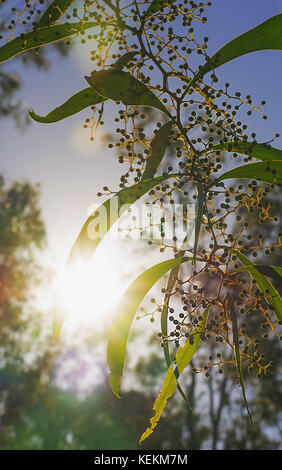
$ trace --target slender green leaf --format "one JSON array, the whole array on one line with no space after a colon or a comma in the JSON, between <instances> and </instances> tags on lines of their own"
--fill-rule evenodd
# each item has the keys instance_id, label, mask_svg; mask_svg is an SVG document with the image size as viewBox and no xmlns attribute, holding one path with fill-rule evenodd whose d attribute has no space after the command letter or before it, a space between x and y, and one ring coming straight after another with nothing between
<instances>
[{"instance_id":1,"label":"slender green leaf","mask_svg":"<svg viewBox=\"0 0 282 470\"><path fill-rule=\"evenodd\" d=\"M94 214L89 217L85 223L72 248L69 258L69 262L73 262L75 258L90 258L101 241L111 227L117 220L128 208L131 205L156 185L170 178L180 176L177 174L166 175L166 174L155 178L152 178L128 188L123 189L107 200L96 210ZM96 233L96 229L99 224L99 233Z\"/></svg>"},{"instance_id":2,"label":"slender green leaf","mask_svg":"<svg viewBox=\"0 0 282 470\"><path fill-rule=\"evenodd\" d=\"M248 272L251 274L258 272L279 282L281 282L282 276L282 268L277 266L267 265L259 265L255 264L255 265L241 267L233 270L228 274L231 275L240 272Z\"/></svg>"},{"instance_id":3,"label":"slender green leaf","mask_svg":"<svg viewBox=\"0 0 282 470\"><path fill-rule=\"evenodd\" d=\"M272 17L250 30L232 40L224 46L215 54L211 58L202 68L199 73L197 78L201 77L208 72L232 60L249 53L264 50L282 50L282 13Z\"/></svg>"},{"instance_id":4,"label":"slender green leaf","mask_svg":"<svg viewBox=\"0 0 282 470\"><path fill-rule=\"evenodd\" d=\"M125 360L127 342L130 328L134 319L137 309L145 296L160 278L170 270L182 262L183 258L175 258L160 263L147 270L135 279L125 293L117 309L113 318L108 337L107 355L110 372L110 383L112 391L115 395L119 396L119 388Z\"/></svg>"},{"instance_id":5,"label":"slender green leaf","mask_svg":"<svg viewBox=\"0 0 282 470\"><path fill-rule=\"evenodd\" d=\"M169 349L169 343L165 339L168 333L167 322L169 307L169 303L170 297L178 275L180 264L172 269L169 275L165 294L163 304L161 315L161 328L162 336L164 339L164 344L163 349L166 362L168 369L172 365L172 361ZM177 388L179 392L184 400L188 408L191 409L190 405L184 392L178 382L179 373L176 371ZM185 253L184 250L179 253L179 257L183 257ZM193 260L193 257L187 257L186 260ZM187 237L186 235L183 245L186 241Z\"/></svg>"},{"instance_id":6,"label":"slender green leaf","mask_svg":"<svg viewBox=\"0 0 282 470\"><path fill-rule=\"evenodd\" d=\"M79 33L80 32L93 27L97 25L97 23L91 22L84 23L83 27L80 23L76 22L77 23L67 23L60 25L49 26L19 35L20 36L9 42L0 48L0 63L4 62L9 59L23 52L36 48L41 47L47 44L53 43L68 37Z\"/></svg>"},{"instance_id":7,"label":"slender green leaf","mask_svg":"<svg viewBox=\"0 0 282 470\"><path fill-rule=\"evenodd\" d=\"M155 415L150 420L150 427L146 429L146 430L141 437L140 444L152 433L157 425L166 405L167 401L174 393L177 387L177 383L175 371L171 365L168 370L160 392L153 406L153 410L155 411ZM207 320L210 304L205 310L203 314L203 319L198 326L194 335L194 341L191 345L189 339L187 339L183 347L179 349L176 355L176 362L179 375L183 372L184 369L188 366L192 359L194 354L199 346L201 334L204 331Z\"/></svg>"},{"instance_id":8,"label":"slender green leaf","mask_svg":"<svg viewBox=\"0 0 282 470\"><path fill-rule=\"evenodd\" d=\"M255 266L250 259L241 253L236 251L235 253L240 262L243 266L247 267L250 274L256 281L258 287L263 294L265 299L268 303L270 305L274 308L274 312L278 320L282 322L282 302L281 298L279 294L271 282L267 278L267 277L257 270L249 271L249 266Z\"/></svg>"},{"instance_id":9,"label":"slender green leaf","mask_svg":"<svg viewBox=\"0 0 282 470\"><path fill-rule=\"evenodd\" d=\"M227 293L226 298L231 318L232 323L233 343L235 351L235 357L237 366L238 374L238 378L242 391L243 400L249 417L250 422L253 426L252 418L249 409L246 397L244 382L241 365L241 359L239 341L239 336L237 320L236 314L234 306L234 302L230 295Z\"/></svg>"},{"instance_id":10,"label":"slender green leaf","mask_svg":"<svg viewBox=\"0 0 282 470\"><path fill-rule=\"evenodd\" d=\"M179 270L180 264L172 269L169 275L165 294L164 298L162 311L161 316L161 330L163 338L167 337L168 331L167 319L168 315L169 307L169 300L172 293ZM169 350L168 342L165 342L164 347L164 353L167 366L168 368L172 363Z\"/></svg>"},{"instance_id":11,"label":"slender green leaf","mask_svg":"<svg viewBox=\"0 0 282 470\"><path fill-rule=\"evenodd\" d=\"M163 158L169 141L169 133L173 124L171 121L166 123L160 128L155 136L152 141L151 146L151 153L146 161L146 167L142 176L142 180L153 177L156 173L157 169Z\"/></svg>"},{"instance_id":12,"label":"slender green leaf","mask_svg":"<svg viewBox=\"0 0 282 470\"><path fill-rule=\"evenodd\" d=\"M91 86L80 91L74 95L61 105L57 107L45 116L41 116L37 115L34 111L29 111L31 118L38 122L45 123L52 123L60 121L68 117L77 113L90 106L101 103L108 100L97 93ZM137 52L135 51L124 54L121 58L119 58L116 62L113 67L115 70L119 70L128 63L128 62Z\"/></svg>"},{"instance_id":13,"label":"slender green leaf","mask_svg":"<svg viewBox=\"0 0 282 470\"><path fill-rule=\"evenodd\" d=\"M45 116L41 116L37 115L34 111L29 111L31 118L38 122L45 123L52 123L60 121L72 115L73 115L90 106L106 101L107 99L102 97L95 92L91 87L89 87L83 90L82 90L74 95L61 105L57 107Z\"/></svg>"},{"instance_id":14,"label":"slender green leaf","mask_svg":"<svg viewBox=\"0 0 282 470\"><path fill-rule=\"evenodd\" d=\"M278 185L282 184L282 163L281 159L276 161L254 163L242 166L237 167L225 173L219 177L217 181L222 181L228 179L240 178L257 180L269 183L279 184Z\"/></svg>"},{"instance_id":15,"label":"slender green leaf","mask_svg":"<svg viewBox=\"0 0 282 470\"><path fill-rule=\"evenodd\" d=\"M235 152L249 156L261 160L266 160L271 161L276 160L282 160L282 150L272 147L266 144L260 144L252 142L240 141L242 142L228 142L223 144L219 144L211 148L210 151L222 151Z\"/></svg>"},{"instance_id":16,"label":"slender green leaf","mask_svg":"<svg viewBox=\"0 0 282 470\"><path fill-rule=\"evenodd\" d=\"M152 107L158 109L164 113L169 115L168 111L166 108L152 91L140 81L128 73L114 70L103 70L96 72L92 72L91 77L85 77L90 86L92 86L97 93L109 99L116 101L120 101L126 105L139 105Z\"/></svg>"},{"instance_id":17,"label":"slender green leaf","mask_svg":"<svg viewBox=\"0 0 282 470\"><path fill-rule=\"evenodd\" d=\"M61 18L74 1L75 0L55 0L47 9L40 18L40 19L38 23L38 27L41 27L48 26L54 23Z\"/></svg>"},{"instance_id":18,"label":"slender green leaf","mask_svg":"<svg viewBox=\"0 0 282 470\"><path fill-rule=\"evenodd\" d=\"M205 194L201 183L198 183L197 186L198 192L197 211L195 227L195 234L193 256L194 254L194 265L196 261L197 248L202 223L203 213L203 205L205 201Z\"/></svg>"}]
</instances>

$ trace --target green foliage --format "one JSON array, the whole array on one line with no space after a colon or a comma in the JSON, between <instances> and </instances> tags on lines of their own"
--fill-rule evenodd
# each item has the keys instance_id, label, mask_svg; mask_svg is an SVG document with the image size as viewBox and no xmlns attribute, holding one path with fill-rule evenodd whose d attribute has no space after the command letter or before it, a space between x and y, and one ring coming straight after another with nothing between
<instances>
[{"instance_id":1,"label":"green foliage","mask_svg":"<svg viewBox=\"0 0 282 470\"><path fill-rule=\"evenodd\" d=\"M156 134L151 143L151 152L146 161L146 167L142 175L142 180L146 180L148 178L154 177L157 170L165 154L167 146L169 142L169 134L173 124L172 122L167 122L158 130Z\"/></svg>"},{"instance_id":2,"label":"green foliage","mask_svg":"<svg viewBox=\"0 0 282 470\"><path fill-rule=\"evenodd\" d=\"M261 265L255 264L250 266L246 266L239 268L236 269L231 273L244 272L244 271L255 274L257 272L258 272L279 282L281 282L282 272L282 268L277 266L265 265Z\"/></svg>"},{"instance_id":3,"label":"green foliage","mask_svg":"<svg viewBox=\"0 0 282 470\"><path fill-rule=\"evenodd\" d=\"M214 54L202 68L199 74L201 76L214 69L222 65L243 55L253 52L265 50L282 50L282 13L270 18L256 27L237 37L224 46L215 54Z\"/></svg>"},{"instance_id":4,"label":"green foliage","mask_svg":"<svg viewBox=\"0 0 282 470\"><path fill-rule=\"evenodd\" d=\"M235 351L235 356L238 373L238 380L242 389L243 400L248 414L251 425L253 425L253 421L250 412L247 401L246 396L244 381L241 364L241 358L239 338L239 333L237 319L235 310L234 305L234 301L228 293L226 298L228 309L230 313L232 324L233 344Z\"/></svg>"},{"instance_id":5,"label":"green foliage","mask_svg":"<svg viewBox=\"0 0 282 470\"><path fill-rule=\"evenodd\" d=\"M170 116L166 108L154 94L141 82L126 72L111 70L101 70L103 71L93 72L90 77L85 77L90 86L99 94L104 97L116 101L120 101L124 104L129 105L149 106L157 109Z\"/></svg>"},{"instance_id":6,"label":"green foliage","mask_svg":"<svg viewBox=\"0 0 282 470\"><path fill-rule=\"evenodd\" d=\"M155 411L155 415L150 419L151 426L145 431L141 437L140 442L141 444L154 430L163 412L168 399L173 395L177 387L177 378L190 363L200 343L201 337L206 325L209 310L210 306L208 306L203 313L203 318L193 334L193 340L191 343L191 337L187 339L183 347L179 349L176 355L176 372L171 364L168 370L160 392L157 399L154 404L153 409Z\"/></svg>"},{"instance_id":7,"label":"green foliage","mask_svg":"<svg viewBox=\"0 0 282 470\"><path fill-rule=\"evenodd\" d=\"M0 48L0 63L2 63L21 53L49 44L54 43L71 36L76 35L84 31L97 25L95 22L90 22L82 25L79 23L69 23L45 27L34 31L21 34L20 36L9 42Z\"/></svg>"},{"instance_id":8,"label":"green foliage","mask_svg":"<svg viewBox=\"0 0 282 470\"><path fill-rule=\"evenodd\" d=\"M53 123L64 119L79 112L84 109L90 106L105 102L109 98L106 98L95 92L92 87L85 88L87 89L82 90L74 95L61 105L53 110L44 117L38 115L32 111L29 112L31 118L38 122L45 123ZM132 51L125 54L116 61L113 67L114 70L119 71L136 55L136 51Z\"/></svg>"},{"instance_id":9,"label":"green foliage","mask_svg":"<svg viewBox=\"0 0 282 470\"><path fill-rule=\"evenodd\" d=\"M67 10L74 2L74 0L54 0L54 1L47 9L40 18L40 19L37 25L40 28L53 24L60 19L62 15L64 15Z\"/></svg>"},{"instance_id":10,"label":"green foliage","mask_svg":"<svg viewBox=\"0 0 282 470\"><path fill-rule=\"evenodd\" d=\"M113 224L130 206L147 193L150 189L172 177L176 177L180 175L170 175L164 174L163 176L147 179L129 188L125 188L107 200L96 210L94 214L89 217L85 223L72 248L69 258L69 263L73 262L76 258L82 258L86 259L92 256L96 248ZM111 204L116 205L113 201L117 201L117 210L111 211ZM93 236L91 236L91 231L93 235L95 235L96 227L99 228L99 235Z\"/></svg>"},{"instance_id":11,"label":"green foliage","mask_svg":"<svg viewBox=\"0 0 282 470\"><path fill-rule=\"evenodd\" d=\"M120 137L115 146L120 152L118 161L128 163L128 169L121 179L120 191L105 202L88 218L72 248L69 261L83 257L90 257L108 231L127 208L146 194L162 207L167 200L172 205L181 197L186 201L191 194L198 203L195 230L195 241L190 258L184 257L188 249L178 248L175 236L171 245L175 258L158 264L143 273L133 282L123 298L114 316L108 339L108 359L111 388L117 396L123 370L129 331L139 305L147 293L162 276L172 269L161 310L161 334L168 371L163 387L154 406L156 413L141 440L152 433L169 398L179 386L177 377L189 365L202 337L231 349L231 357L214 364L212 360L199 368L193 368L193 372L203 372L210 378L209 368L216 364L222 374L224 365L231 364L237 371L245 405L249 414L243 377L243 366L257 367L259 376L268 374L270 367L257 352L257 341L249 336L237 314L246 312L245 305L251 303L254 311L266 318L272 332L279 337L276 330L282 319L281 298L267 277L280 277L281 268L269 267L257 268L243 254L245 242L253 238L245 233L249 223L242 220L245 208L252 214L257 210L259 223L278 219L270 215L269 192L282 182L282 165L281 150L255 142L256 133L246 134L247 126L235 118L241 106L247 106L249 115L255 110L262 114L261 106L255 106L249 94L245 101L237 91L234 96L228 90L230 84L218 89L214 69L240 56L256 51L273 49L282 50L282 14L277 15L231 41L210 58L206 53L208 37L202 45L195 40L194 29L189 27L197 21L205 23L206 19L202 14L206 5L192 2L184 8L181 2L158 0L150 4L139 2L121 8L108 1L85 3L82 9L85 17L97 20L50 26L26 33L8 43L0 49L0 62L6 60L21 52L81 33L99 23L100 33L95 36L99 44L99 51L91 51L91 57L97 69L86 79L92 91L82 90L43 118L31 112L33 118L41 122L55 122L92 105L93 122L100 125L103 108L99 110L95 105L111 99L121 107L114 122L122 122L116 130ZM169 122L156 124L159 129L149 146L141 121L146 118L144 107L153 108L169 118ZM229 171L221 170L225 163L221 153L225 150L246 155L245 162L255 158L263 161L235 167ZM170 138L174 145L179 169L175 159L166 174L153 178L164 157ZM236 256L256 282L240 283L240 276L234 280ZM176 328L169 330L167 323L168 311L175 312L168 304L174 293L183 307L178 318L171 314L169 319ZM251 246L255 255L263 250L267 255L281 245L281 232L267 249L259 236L260 244ZM195 53L205 56L205 63L194 73L190 63L190 54ZM172 341L177 349L187 336L183 347L176 353L177 369L173 370L168 345ZM249 185L237 184L225 187L227 179L251 179ZM55 21L60 17L52 6L43 16ZM161 252L168 248L163 231L159 242ZM55 319L53 326L56 338L59 334L62 324ZM110 209L115 197L118 202L114 217L110 216ZM184 261L189 274L180 272L179 267ZM116 41L123 55L112 51ZM62 14L72 2L62 2ZM268 310L274 310L278 323L271 318ZM172 176L174 180L172 187L164 183ZM203 77L212 70L211 78L204 82ZM175 135L168 135L173 124ZM233 345L228 339L232 329ZM205 248L200 249L200 235ZM243 351L239 346L245 341ZM175 33L170 25L177 27ZM120 70L126 66L128 71Z\"/></svg>"},{"instance_id":12,"label":"green foliage","mask_svg":"<svg viewBox=\"0 0 282 470\"><path fill-rule=\"evenodd\" d=\"M265 275L261 274L260 270L253 269L248 271L255 280L258 287L263 294L265 299L269 305L269 306L273 306L274 311L276 316L279 321L282 321L282 302L281 298L279 294L272 284ZM251 262L246 256L241 253L236 252L236 256L237 256L241 264L245 267L254 266L255 269L255 264ZM281 267L278 271L281 272Z\"/></svg>"},{"instance_id":13,"label":"green foliage","mask_svg":"<svg viewBox=\"0 0 282 470\"><path fill-rule=\"evenodd\" d=\"M52 123L60 121L68 117L77 113L90 106L106 101L107 99L102 97L95 92L91 87L87 87L74 95L61 105L57 107L45 116L41 116L37 115L34 111L29 111L30 117L34 120L41 123Z\"/></svg>"},{"instance_id":14,"label":"green foliage","mask_svg":"<svg viewBox=\"0 0 282 470\"><path fill-rule=\"evenodd\" d=\"M228 179L242 178L253 179L269 183L272 183L281 185L282 181L282 160L273 160L267 163L261 162L237 167L225 173L218 178L218 181L222 181Z\"/></svg>"},{"instance_id":15,"label":"green foliage","mask_svg":"<svg viewBox=\"0 0 282 470\"><path fill-rule=\"evenodd\" d=\"M142 273L129 287L123 297L114 315L108 337L108 344L107 351L108 363L110 370L110 382L112 390L119 397L119 387L124 366L124 362L129 331L138 307L145 296L159 279L171 269L178 265L182 262L182 258L176 258L174 259L165 261L156 265Z\"/></svg>"},{"instance_id":16,"label":"green foliage","mask_svg":"<svg viewBox=\"0 0 282 470\"><path fill-rule=\"evenodd\" d=\"M282 160L282 150L272 147L266 144L260 144L253 142L240 141L238 142L229 142L217 145L212 148L213 151L225 150L229 152L236 152L261 160L273 161L274 160Z\"/></svg>"}]
</instances>

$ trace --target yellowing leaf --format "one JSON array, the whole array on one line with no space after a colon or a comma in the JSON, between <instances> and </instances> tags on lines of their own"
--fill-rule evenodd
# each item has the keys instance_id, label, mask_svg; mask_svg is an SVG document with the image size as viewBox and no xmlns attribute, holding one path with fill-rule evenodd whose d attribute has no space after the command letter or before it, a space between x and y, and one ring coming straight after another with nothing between
<instances>
[{"instance_id":1,"label":"yellowing leaf","mask_svg":"<svg viewBox=\"0 0 282 470\"><path fill-rule=\"evenodd\" d=\"M155 415L150 420L150 426L142 435L140 439L140 444L151 435L157 425L166 405L167 401L174 393L177 387L177 380L172 366L170 366L168 370L160 392L153 406L153 410L155 411ZM180 375L187 366L188 366L192 359L194 354L199 346L201 333L204 331L210 306L210 304L205 310L203 314L203 318L195 332L193 344L190 344L189 337L186 341L183 347L177 352L176 356L177 370Z\"/></svg>"}]
</instances>

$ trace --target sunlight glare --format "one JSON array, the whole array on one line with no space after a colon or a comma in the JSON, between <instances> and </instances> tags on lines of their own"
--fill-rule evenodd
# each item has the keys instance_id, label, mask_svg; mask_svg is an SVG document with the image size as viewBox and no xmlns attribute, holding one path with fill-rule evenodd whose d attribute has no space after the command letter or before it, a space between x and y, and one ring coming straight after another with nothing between
<instances>
[{"instance_id":1,"label":"sunlight glare","mask_svg":"<svg viewBox=\"0 0 282 470\"><path fill-rule=\"evenodd\" d=\"M66 324L67 328L74 329L82 323L95 325L97 321L105 322L108 314L110 315L117 303L121 295L123 283L123 277L120 267L121 263L120 256L117 255L117 250L110 250L109 249L96 252L91 262L77 261L72 265L61 270L56 282L56 295L59 307L65 311L66 315Z\"/></svg>"}]
</instances>

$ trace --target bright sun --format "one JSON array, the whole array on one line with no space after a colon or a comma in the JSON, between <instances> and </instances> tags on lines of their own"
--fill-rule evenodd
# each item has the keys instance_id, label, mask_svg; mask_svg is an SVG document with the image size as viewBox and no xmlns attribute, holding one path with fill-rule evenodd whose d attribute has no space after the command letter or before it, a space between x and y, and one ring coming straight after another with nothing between
<instances>
[{"instance_id":1,"label":"bright sun","mask_svg":"<svg viewBox=\"0 0 282 470\"><path fill-rule=\"evenodd\" d=\"M69 267L61 270L55 282L55 292L58 308L61 308L66 314L65 326L75 329L76 325L87 324L95 324L96 321L102 321L105 316L112 313L113 309L115 308L124 288L124 277L122 273L122 260L118 250L117 250L110 244L106 244L106 249L101 250L97 250L91 262L86 262L78 261Z\"/></svg>"}]
</instances>

